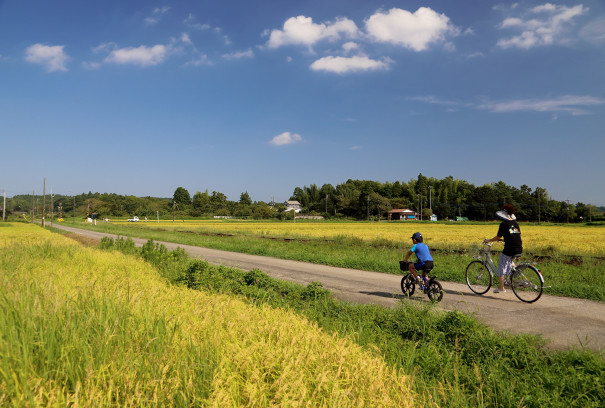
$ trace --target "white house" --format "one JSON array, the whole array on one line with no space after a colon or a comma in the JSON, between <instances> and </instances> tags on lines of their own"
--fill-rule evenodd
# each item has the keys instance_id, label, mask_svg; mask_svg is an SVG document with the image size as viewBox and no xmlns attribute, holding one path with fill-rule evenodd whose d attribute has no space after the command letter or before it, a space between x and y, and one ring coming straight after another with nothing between
<instances>
[{"instance_id":1,"label":"white house","mask_svg":"<svg viewBox=\"0 0 605 408\"><path fill-rule=\"evenodd\" d=\"M389 221L393 219L396 220L417 220L419 214L414 211L407 209L393 209L388 211L388 219Z\"/></svg>"},{"instance_id":2,"label":"white house","mask_svg":"<svg viewBox=\"0 0 605 408\"><path fill-rule=\"evenodd\" d=\"M287 212L292 211L296 214L302 212L301 204L297 201L291 200L289 200L284 202L284 204L286 207L285 211Z\"/></svg>"}]
</instances>

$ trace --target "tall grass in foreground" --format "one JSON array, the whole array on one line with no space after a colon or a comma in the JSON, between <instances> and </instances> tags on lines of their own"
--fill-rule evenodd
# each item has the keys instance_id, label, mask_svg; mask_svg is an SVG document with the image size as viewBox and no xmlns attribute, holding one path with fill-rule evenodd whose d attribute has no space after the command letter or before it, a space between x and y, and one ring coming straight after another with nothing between
<instances>
[{"instance_id":1,"label":"tall grass in foreground","mask_svg":"<svg viewBox=\"0 0 605 408\"><path fill-rule=\"evenodd\" d=\"M114 251L106 252L84 248L74 242L31 225L0 226L0 406L302 406L413 406L414 398L408 376L389 366L380 358L344 337L328 335L312 323L290 311L265 305L253 306L234 297L169 286L149 264Z\"/></svg>"},{"instance_id":2,"label":"tall grass in foreground","mask_svg":"<svg viewBox=\"0 0 605 408\"><path fill-rule=\"evenodd\" d=\"M562 352L550 352L544 349L542 339L532 336L503 336L459 312L438 313L430 307L416 307L405 304L396 309L347 304L336 300L318 282L304 286L273 279L259 270L245 272L237 269L213 266L205 262L195 261L184 267L177 281L192 289L238 296L260 306L268 305L298 312L329 332L350 338L367 348L379 351L387 362L397 369L402 368L412 375L414 389L425 401L444 406L460 407L475 406L529 407L560 406L600 407L605 397L605 383L601 380L605 374L605 362L602 355L579 349ZM110 248L129 247L128 240L106 240L104 246Z\"/></svg>"}]
</instances>

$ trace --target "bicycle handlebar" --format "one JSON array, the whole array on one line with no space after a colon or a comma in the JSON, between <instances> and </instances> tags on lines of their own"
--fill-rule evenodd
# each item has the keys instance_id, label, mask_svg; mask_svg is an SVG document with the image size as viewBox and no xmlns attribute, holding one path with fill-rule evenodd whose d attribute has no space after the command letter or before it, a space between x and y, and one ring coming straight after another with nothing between
<instances>
[{"instance_id":1,"label":"bicycle handlebar","mask_svg":"<svg viewBox=\"0 0 605 408\"><path fill-rule=\"evenodd\" d=\"M483 239L485 240L482 242L483 245L490 246L490 247L496 242L500 243L505 242L503 241L505 240L501 239L497 241L486 242L487 239Z\"/></svg>"}]
</instances>

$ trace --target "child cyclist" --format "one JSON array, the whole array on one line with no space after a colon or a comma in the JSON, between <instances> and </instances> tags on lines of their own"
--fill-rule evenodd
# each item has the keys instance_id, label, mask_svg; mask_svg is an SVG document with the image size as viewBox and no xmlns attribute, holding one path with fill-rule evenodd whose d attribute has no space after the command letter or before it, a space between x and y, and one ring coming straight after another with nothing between
<instances>
[{"instance_id":1,"label":"child cyclist","mask_svg":"<svg viewBox=\"0 0 605 408\"><path fill-rule=\"evenodd\" d=\"M423 275L423 280L424 282L428 281L427 272L433 269L433 259L430 253L429 247L423 243L423 237L420 232L416 232L411 237L413 244L412 248L408 252L403 261L404 265L414 253L417 258L417 263L409 262L408 264L408 268L411 274L415 277L418 282L422 283L422 281L418 275L417 270L421 270Z\"/></svg>"}]
</instances>

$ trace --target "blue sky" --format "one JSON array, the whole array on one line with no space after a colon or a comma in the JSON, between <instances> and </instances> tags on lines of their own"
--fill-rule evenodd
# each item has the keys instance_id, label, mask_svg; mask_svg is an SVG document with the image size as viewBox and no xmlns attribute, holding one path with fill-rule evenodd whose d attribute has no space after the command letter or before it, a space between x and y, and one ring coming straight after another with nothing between
<instances>
[{"instance_id":1,"label":"blue sky","mask_svg":"<svg viewBox=\"0 0 605 408\"><path fill-rule=\"evenodd\" d=\"M256 201L287 200L297 186L343 182L350 178L382 181L408 181L419 174L439 178L450 176L480 185L501 180L512 186L545 187L554 199L605 205L605 1L590 1L390 1L349 0L163 1L0 0L0 187L7 195L41 193L44 176L55 193L74 194L91 191L169 197L179 185L194 191L219 191L236 201L244 190Z\"/></svg>"}]
</instances>

